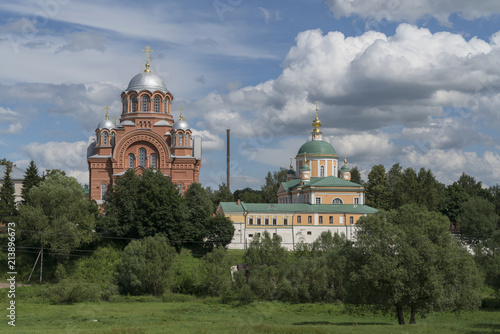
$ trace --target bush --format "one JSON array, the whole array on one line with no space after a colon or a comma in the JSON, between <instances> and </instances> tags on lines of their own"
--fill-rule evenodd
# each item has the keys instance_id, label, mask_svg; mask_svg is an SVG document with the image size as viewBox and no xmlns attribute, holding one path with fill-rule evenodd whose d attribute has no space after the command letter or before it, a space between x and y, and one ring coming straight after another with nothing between
<instances>
[{"instance_id":1,"label":"bush","mask_svg":"<svg viewBox=\"0 0 500 334\"><path fill-rule=\"evenodd\" d=\"M165 237L156 235L155 237L148 237L144 239L132 241L125 249L118 267L118 282L122 293L134 295L149 294L157 296L162 295L166 289L169 277L169 270L176 256L175 249L169 245Z\"/></svg>"},{"instance_id":2,"label":"bush","mask_svg":"<svg viewBox=\"0 0 500 334\"><path fill-rule=\"evenodd\" d=\"M53 304L71 304L83 302L94 302L102 300L110 300L112 295L117 294L117 287L113 285L105 285L90 283L75 282L65 279L58 283L46 289L45 294L46 298Z\"/></svg>"},{"instance_id":3,"label":"bush","mask_svg":"<svg viewBox=\"0 0 500 334\"><path fill-rule=\"evenodd\" d=\"M191 251L183 248L181 252L177 257L171 268L171 286L172 292L187 294L196 294L200 293L200 289L202 277L201 275L202 269L202 260L193 257Z\"/></svg>"}]
</instances>

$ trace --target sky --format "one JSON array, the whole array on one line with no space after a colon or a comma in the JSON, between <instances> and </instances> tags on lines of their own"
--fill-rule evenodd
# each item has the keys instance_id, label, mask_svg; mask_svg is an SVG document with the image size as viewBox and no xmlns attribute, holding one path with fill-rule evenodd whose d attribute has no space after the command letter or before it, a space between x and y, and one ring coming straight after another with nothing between
<instances>
[{"instance_id":1,"label":"sky","mask_svg":"<svg viewBox=\"0 0 500 334\"><path fill-rule=\"evenodd\" d=\"M151 71L163 78L174 99L172 110L176 120L181 108L194 133L203 137L203 155L200 183L215 188L226 179L226 129L231 129L231 189L260 188L267 173L288 166L302 144L310 139L317 100L324 139L332 144L341 160L346 156L350 166L358 166L365 181L372 165L383 164L388 170L395 162L407 167L431 169L440 182L451 184L464 172L489 186L500 182L500 2L496 0L278 0L188 0L184 1L76 0L3 0L0 6L0 154L24 170L32 159L41 170L59 168L83 184L88 182L87 147L99 122L105 117L105 107L110 106L110 117L119 116L121 111L120 95L132 77L143 70L145 55L142 51L148 44L152 49Z\"/></svg>"}]
</instances>

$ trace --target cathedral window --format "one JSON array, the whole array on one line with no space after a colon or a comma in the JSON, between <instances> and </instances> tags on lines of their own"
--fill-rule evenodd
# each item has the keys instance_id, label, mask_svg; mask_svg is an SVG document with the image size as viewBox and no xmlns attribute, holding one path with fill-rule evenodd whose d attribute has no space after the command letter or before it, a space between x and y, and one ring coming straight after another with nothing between
<instances>
[{"instance_id":1,"label":"cathedral window","mask_svg":"<svg viewBox=\"0 0 500 334\"><path fill-rule=\"evenodd\" d=\"M101 134L99 133L97 133L97 145L100 145L101 143Z\"/></svg>"},{"instance_id":2,"label":"cathedral window","mask_svg":"<svg viewBox=\"0 0 500 334\"><path fill-rule=\"evenodd\" d=\"M150 167L154 169L158 166L155 165L157 165L157 161L156 154L152 153L154 154L151 154L151 165Z\"/></svg>"},{"instance_id":3,"label":"cathedral window","mask_svg":"<svg viewBox=\"0 0 500 334\"><path fill-rule=\"evenodd\" d=\"M182 184L177 184L177 188L180 194L182 194L182 188L183 190Z\"/></svg>"},{"instance_id":4,"label":"cathedral window","mask_svg":"<svg viewBox=\"0 0 500 334\"><path fill-rule=\"evenodd\" d=\"M149 98L147 96L143 96L142 99L142 107L141 111L143 112L147 112L148 110Z\"/></svg>"},{"instance_id":5,"label":"cathedral window","mask_svg":"<svg viewBox=\"0 0 500 334\"><path fill-rule=\"evenodd\" d=\"M322 165L320 168L320 177L325 177L325 167Z\"/></svg>"},{"instance_id":6,"label":"cathedral window","mask_svg":"<svg viewBox=\"0 0 500 334\"><path fill-rule=\"evenodd\" d=\"M123 113L127 113L128 111L128 100L126 97L123 101Z\"/></svg>"},{"instance_id":7,"label":"cathedral window","mask_svg":"<svg viewBox=\"0 0 500 334\"><path fill-rule=\"evenodd\" d=\"M343 204L343 203L342 199L339 198L335 198L332 202L332 204Z\"/></svg>"},{"instance_id":8,"label":"cathedral window","mask_svg":"<svg viewBox=\"0 0 500 334\"><path fill-rule=\"evenodd\" d=\"M168 104L169 102L166 98L164 101L164 113L167 114L168 112Z\"/></svg>"},{"instance_id":9,"label":"cathedral window","mask_svg":"<svg viewBox=\"0 0 500 334\"><path fill-rule=\"evenodd\" d=\"M146 167L146 149L144 148L140 148L139 151L139 166Z\"/></svg>"},{"instance_id":10,"label":"cathedral window","mask_svg":"<svg viewBox=\"0 0 500 334\"><path fill-rule=\"evenodd\" d=\"M178 139L179 137L178 141L178 145L181 146L183 145L183 135L184 134L180 133Z\"/></svg>"},{"instance_id":11,"label":"cathedral window","mask_svg":"<svg viewBox=\"0 0 500 334\"><path fill-rule=\"evenodd\" d=\"M101 200L105 200L106 199L107 191L107 186L106 184L102 184L101 187Z\"/></svg>"},{"instance_id":12,"label":"cathedral window","mask_svg":"<svg viewBox=\"0 0 500 334\"><path fill-rule=\"evenodd\" d=\"M108 143L108 132L104 132L103 135L103 145L107 145Z\"/></svg>"},{"instance_id":13,"label":"cathedral window","mask_svg":"<svg viewBox=\"0 0 500 334\"><path fill-rule=\"evenodd\" d=\"M138 97L134 96L132 98L132 111L130 112L137 112L137 105L138 103L137 98Z\"/></svg>"},{"instance_id":14,"label":"cathedral window","mask_svg":"<svg viewBox=\"0 0 500 334\"><path fill-rule=\"evenodd\" d=\"M129 154L128 159L129 157L129 168L134 168L134 154L130 153L132 154Z\"/></svg>"},{"instance_id":15,"label":"cathedral window","mask_svg":"<svg viewBox=\"0 0 500 334\"><path fill-rule=\"evenodd\" d=\"M155 97L154 107L154 111L157 113L161 112L160 111L160 97L156 96L158 97Z\"/></svg>"}]
</instances>

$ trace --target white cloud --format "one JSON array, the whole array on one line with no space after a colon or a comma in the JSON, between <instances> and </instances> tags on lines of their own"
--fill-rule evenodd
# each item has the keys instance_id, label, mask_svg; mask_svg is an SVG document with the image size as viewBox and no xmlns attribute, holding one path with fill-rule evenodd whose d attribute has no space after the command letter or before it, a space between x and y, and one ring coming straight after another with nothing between
<instances>
[{"instance_id":1,"label":"white cloud","mask_svg":"<svg viewBox=\"0 0 500 334\"><path fill-rule=\"evenodd\" d=\"M222 150L224 147L224 141L217 135L204 130L199 130L191 129L192 131L193 136L199 136L202 138L202 142L203 152L208 152L216 150Z\"/></svg>"},{"instance_id":2,"label":"white cloud","mask_svg":"<svg viewBox=\"0 0 500 334\"><path fill-rule=\"evenodd\" d=\"M0 107L0 134L16 134L21 133L23 126L21 122L23 118L20 113L14 111L9 108ZM7 128L4 126L7 125Z\"/></svg>"},{"instance_id":3,"label":"white cloud","mask_svg":"<svg viewBox=\"0 0 500 334\"><path fill-rule=\"evenodd\" d=\"M474 1L464 0L442 0L438 1L432 0L374 0L370 1L358 0L325 0L335 17L358 15L364 18L370 18L379 21L383 20L394 21L409 21L414 22L420 19L430 17L434 17L443 24L449 25L449 16L456 13L468 20L489 16L500 13L500 5L498 1L494 0L478 0Z\"/></svg>"}]
</instances>

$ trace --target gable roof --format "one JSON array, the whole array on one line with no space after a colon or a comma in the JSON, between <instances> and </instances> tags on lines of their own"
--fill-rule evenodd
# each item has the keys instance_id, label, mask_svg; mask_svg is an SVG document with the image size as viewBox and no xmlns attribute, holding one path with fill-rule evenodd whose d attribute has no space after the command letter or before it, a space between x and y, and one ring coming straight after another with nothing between
<instances>
[{"instance_id":1,"label":"gable roof","mask_svg":"<svg viewBox=\"0 0 500 334\"><path fill-rule=\"evenodd\" d=\"M13 181L16 180L24 180L24 176L25 172L19 168L15 166L13 166L12 169L10 176ZM3 181L5 174L7 166L3 165L0 165L0 181Z\"/></svg>"}]
</instances>

